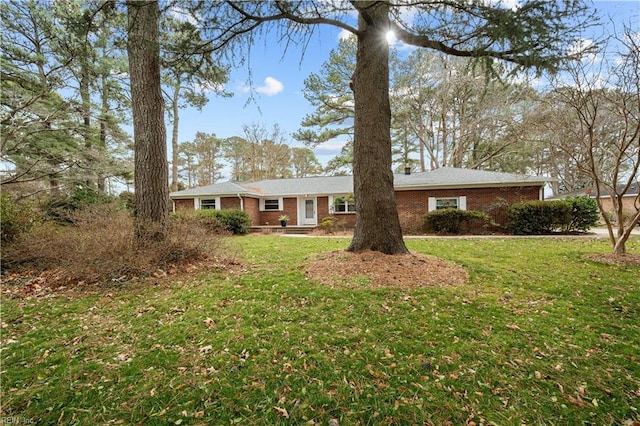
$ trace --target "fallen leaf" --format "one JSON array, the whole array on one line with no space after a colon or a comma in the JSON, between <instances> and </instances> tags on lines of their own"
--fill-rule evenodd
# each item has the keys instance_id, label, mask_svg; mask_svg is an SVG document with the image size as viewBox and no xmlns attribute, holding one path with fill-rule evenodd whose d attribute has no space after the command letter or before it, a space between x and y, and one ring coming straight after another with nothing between
<instances>
[{"instance_id":1,"label":"fallen leaf","mask_svg":"<svg viewBox=\"0 0 640 426\"><path fill-rule=\"evenodd\" d=\"M123 362L127 362L131 360L131 358L128 353L124 353L117 355L114 359L117 361Z\"/></svg>"},{"instance_id":2,"label":"fallen leaf","mask_svg":"<svg viewBox=\"0 0 640 426\"><path fill-rule=\"evenodd\" d=\"M214 320L209 317L207 317L204 321L205 326L207 327L211 327L216 324L215 323Z\"/></svg>"},{"instance_id":3,"label":"fallen leaf","mask_svg":"<svg viewBox=\"0 0 640 426\"><path fill-rule=\"evenodd\" d=\"M567 398L571 404L581 408L590 408L591 405L588 403L582 400L580 397L576 398L572 397L573 396L568 396Z\"/></svg>"},{"instance_id":4,"label":"fallen leaf","mask_svg":"<svg viewBox=\"0 0 640 426\"><path fill-rule=\"evenodd\" d=\"M273 406L274 410L280 415L285 418L288 419L289 417L288 411L284 408Z\"/></svg>"}]
</instances>

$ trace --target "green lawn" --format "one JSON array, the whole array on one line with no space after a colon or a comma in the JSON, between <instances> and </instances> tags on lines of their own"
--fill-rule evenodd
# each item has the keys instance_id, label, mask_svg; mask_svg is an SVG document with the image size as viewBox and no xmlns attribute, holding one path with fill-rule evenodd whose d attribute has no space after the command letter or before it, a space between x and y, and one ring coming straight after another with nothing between
<instances>
[{"instance_id":1,"label":"green lawn","mask_svg":"<svg viewBox=\"0 0 640 426\"><path fill-rule=\"evenodd\" d=\"M346 248L348 239L247 236L228 240L229 250L244 258L244 272L228 275L206 274L190 279L174 279L168 284L112 288L82 296L58 295L50 298L2 299L2 415L5 423L18 421L42 424L326 424L334 418L342 425L429 424L561 425L631 425L640 420L640 267L605 265L582 259L585 253L610 251L607 241L588 239L407 239L409 249L460 263L470 272L470 281L464 286L405 290L332 289L306 279L301 267L316 253ZM630 253L640 253L640 239L628 243Z\"/></svg>"}]
</instances>

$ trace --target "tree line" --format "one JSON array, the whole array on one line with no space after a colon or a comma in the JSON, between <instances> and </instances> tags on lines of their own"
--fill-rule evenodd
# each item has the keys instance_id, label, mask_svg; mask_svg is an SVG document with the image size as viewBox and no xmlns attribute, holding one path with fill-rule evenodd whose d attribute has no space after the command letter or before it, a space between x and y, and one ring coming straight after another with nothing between
<instances>
[{"instance_id":1,"label":"tree line","mask_svg":"<svg viewBox=\"0 0 640 426\"><path fill-rule=\"evenodd\" d=\"M343 154L329 164L333 173L344 173L345 166L353 172L357 215L356 228L350 251L372 249L391 254L405 252L394 202L392 168L409 166L422 170L448 165L509 171L546 172L559 179L564 190L590 183L608 188L629 187L638 170L637 69L637 41L629 31L621 44L626 48L606 85L588 79L581 62L586 49L572 49L595 17L582 2L536 2L516 7L490 2L415 2L395 4L375 1L332 3L309 1L253 2L222 2L31 0L1 2L0 9L3 24L1 113L3 188L18 188L21 194L59 191L80 186L104 191L110 178L134 179L139 241L163 239L167 225L168 183L177 188L181 174L195 184L215 181L219 173L215 157L233 145L235 157L228 157L235 180L313 173L316 166L308 150L286 150L279 139L246 125L244 136L218 143L214 135L201 134L182 148L178 140L180 108L202 108L212 95L229 96L223 89L231 65L237 64L260 35L275 29L283 41L303 43L318 25L331 25L354 35L330 60L328 68L307 79L306 95L317 111L305 119L295 137L309 148L339 135L350 137ZM533 69L539 74L562 71L573 80L570 85L558 79L553 89L541 94L512 78ZM418 49L405 60L394 57L385 39L390 30L404 43ZM171 123L172 158L168 162L165 118ZM133 141L122 128L131 118L134 131ZM286 159L301 158L299 166L283 167Z\"/></svg>"},{"instance_id":2,"label":"tree line","mask_svg":"<svg viewBox=\"0 0 640 426\"><path fill-rule=\"evenodd\" d=\"M219 138L214 134L203 132L197 132L193 141L181 142L178 147L178 171L180 178L173 191L186 187L210 185L223 179L237 181L255 181L264 179L287 178L298 178L323 174L324 169L310 148L290 146L287 142L286 136L276 124L270 131L263 125L254 123L243 125L243 135L226 138Z\"/></svg>"}]
</instances>

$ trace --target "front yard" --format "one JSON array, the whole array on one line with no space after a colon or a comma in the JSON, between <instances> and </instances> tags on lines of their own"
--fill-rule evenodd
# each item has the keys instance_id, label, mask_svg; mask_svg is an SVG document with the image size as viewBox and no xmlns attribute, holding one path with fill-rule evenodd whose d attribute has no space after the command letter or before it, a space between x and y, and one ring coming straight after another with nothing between
<instances>
[{"instance_id":1,"label":"front yard","mask_svg":"<svg viewBox=\"0 0 640 426\"><path fill-rule=\"evenodd\" d=\"M306 276L305 267L319 254L345 248L350 240L337 238L290 238L275 236L250 236L227 239L228 251L238 253L243 267L234 271L203 274L197 277L176 277L136 284L117 284L89 291L66 290L31 294L3 290L1 321L2 418L4 423L71 424L249 424L353 424L504 425L543 424L640 425L640 267L608 265L586 259L585 254L609 252L608 241L592 239L408 239L407 244L412 252L439 257L465 268L469 280L445 286L373 287L365 275L343 286L322 284ZM627 245L630 253L640 253L640 240L637 236Z\"/></svg>"}]
</instances>

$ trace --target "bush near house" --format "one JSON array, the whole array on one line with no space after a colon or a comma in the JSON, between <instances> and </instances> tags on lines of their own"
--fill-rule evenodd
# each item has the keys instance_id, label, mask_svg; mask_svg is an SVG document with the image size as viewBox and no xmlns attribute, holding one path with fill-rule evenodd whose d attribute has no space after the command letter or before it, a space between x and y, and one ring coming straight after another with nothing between
<instances>
[{"instance_id":1,"label":"bush near house","mask_svg":"<svg viewBox=\"0 0 640 426\"><path fill-rule=\"evenodd\" d=\"M557 200L553 201L527 201L516 203L510 206L507 216L507 229L512 233L518 235L532 235L547 234L551 233L555 230L566 228L571 222L571 204L562 200Z\"/></svg>"},{"instance_id":2,"label":"bush near house","mask_svg":"<svg viewBox=\"0 0 640 426\"><path fill-rule=\"evenodd\" d=\"M246 234L250 231L251 221L247 213L243 211L235 209L225 209L221 210L207 209L201 209L176 213L172 215L172 220L177 223L186 223L191 222L203 227L212 233L221 233L228 232L235 235L242 235Z\"/></svg>"},{"instance_id":3,"label":"bush near house","mask_svg":"<svg viewBox=\"0 0 640 426\"><path fill-rule=\"evenodd\" d=\"M442 209L430 212L424 215L424 229L426 233L449 234L478 234L485 233L498 226L487 213L471 210L447 209Z\"/></svg>"},{"instance_id":4,"label":"bush near house","mask_svg":"<svg viewBox=\"0 0 640 426\"><path fill-rule=\"evenodd\" d=\"M600 217L596 200L592 198L583 196L578 196L574 197L568 197L563 200L571 205L571 218L570 222L564 231L569 232L586 232L593 226L597 225Z\"/></svg>"},{"instance_id":5,"label":"bush near house","mask_svg":"<svg viewBox=\"0 0 640 426\"><path fill-rule=\"evenodd\" d=\"M565 233L585 232L598 223L599 219L598 206L593 198L578 196L576 197L569 197L563 200L545 201L527 201L514 204L508 210L508 221L507 228L511 233L519 235L532 235L547 234L557 231Z\"/></svg>"}]
</instances>

